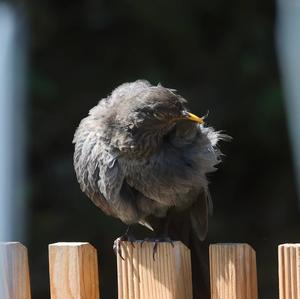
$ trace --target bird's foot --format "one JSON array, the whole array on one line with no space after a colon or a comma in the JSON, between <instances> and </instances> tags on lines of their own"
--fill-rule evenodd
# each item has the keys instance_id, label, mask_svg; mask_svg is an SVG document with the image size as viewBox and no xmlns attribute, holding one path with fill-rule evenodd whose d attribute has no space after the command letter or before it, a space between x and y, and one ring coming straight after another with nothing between
<instances>
[{"instance_id":1,"label":"bird's foot","mask_svg":"<svg viewBox=\"0 0 300 299\"><path fill-rule=\"evenodd\" d=\"M152 238L146 238L141 242L141 246L142 246L144 242L150 242L154 243L153 250L153 260L155 260L155 256L157 252L158 248L158 244L161 243L165 243L163 242L170 243L174 249L174 244L172 239L166 236L160 236L162 237Z\"/></svg>"},{"instance_id":2,"label":"bird's foot","mask_svg":"<svg viewBox=\"0 0 300 299\"><path fill-rule=\"evenodd\" d=\"M118 254L123 260L125 260L123 256L122 255L122 251L121 244L123 241L127 241L132 243L130 244L134 247L135 247L133 242L137 240L131 235L127 232L126 233L115 240L113 245L113 249L116 255Z\"/></svg>"}]
</instances>

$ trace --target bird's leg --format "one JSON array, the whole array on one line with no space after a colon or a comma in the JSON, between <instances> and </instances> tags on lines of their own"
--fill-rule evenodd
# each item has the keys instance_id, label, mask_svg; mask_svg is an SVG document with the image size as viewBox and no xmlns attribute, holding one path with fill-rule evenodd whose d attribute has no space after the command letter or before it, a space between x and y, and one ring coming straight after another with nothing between
<instances>
[{"instance_id":1,"label":"bird's leg","mask_svg":"<svg viewBox=\"0 0 300 299\"><path fill-rule=\"evenodd\" d=\"M170 243L172 246L173 248L174 246L173 242L171 239L168 235L168 230L170 222L170 219L171 209L169 209L166 216L162 221L162 225L160 230L157 233L157 235L155 239L154 238L153 256L153 260L155 260L155 256L157 252L158 246L159 243L164 242Z\"/></svg>"},{"instance_id":2,"label":"bird's leg","mask_svg":"<svg viewBox=\"0 0 300 299\"><path fill-rule=\"evenodd\" d=\"M171 239L168 235L168 230L170 222L170 215L172 211L172 209L169 209L165 218L161 219L160 225L159 226L156 231L156 236L153 238L148 238L144 239L141 243L141 247L145 241L147 241L154 242L153 251L153 260L155 260L155 256L157 252L159 243L165 242L169 243L174 247L173 241Z\"/></svg>"},{"instance_id":3,"label":"bird's leg","mask_svg":"<svg viewBox=\"0 0 300 299\"><path fill-rule=\"evenodd\" d=\"M131 242L131 243L134 248L134 243L133 243L135 240L134 236L130 233L130 225L128 225L128 226L125 233L114 241L113 248L114 251L117 256L118 253L120 257L124 260L125 260L123 256L122 257L121 246L121 242L123 241L127 241Z\"/></svg>"}]
</instances>

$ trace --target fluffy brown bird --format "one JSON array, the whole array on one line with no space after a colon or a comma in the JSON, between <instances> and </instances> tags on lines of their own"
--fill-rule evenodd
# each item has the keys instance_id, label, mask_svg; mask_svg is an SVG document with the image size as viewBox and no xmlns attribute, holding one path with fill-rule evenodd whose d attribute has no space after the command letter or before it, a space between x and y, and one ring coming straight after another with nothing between
<instances>
[{"instance_id":1,"label":"fluffy brown bird","mask_svg":"<svg viewBox=\"0 0 300 299\"><path fill-rule=\"evenodd\" d=\"M218 141L228 137L204 125L203 119L189 112L186 105L187 101L173 90L160 85L154 86L142 79L135 82L123 84L117 88L106 98L101 100L98 105L91 109L88 116L82 120L75 134L73 142L75 143L74 166L81 189L95 204L107 214L120 219L128 225L139 223L166 237L182 241L192 249L194 290L194 298L208 298L208 279L205 273L206 253L202 254L203 246L201 241L205 239L208 227L208 215L212 207L208 189L207 174L214 171L216 166L220 161L221 154L217 146Z\"/></svg>"}]
</instances>

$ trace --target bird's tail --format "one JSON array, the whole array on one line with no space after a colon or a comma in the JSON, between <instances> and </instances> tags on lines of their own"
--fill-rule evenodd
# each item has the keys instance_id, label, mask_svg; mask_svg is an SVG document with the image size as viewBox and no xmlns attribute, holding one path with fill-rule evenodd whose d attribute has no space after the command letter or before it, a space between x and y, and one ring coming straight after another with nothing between
<instances>
[{"instance_id":1,"label":"bird's tail","mask_svg":"<svg viewBox=\"0 0 300 299\"><path fill-rule=\"evenodd\" d=\"M190 244L188 246L191 251L192 266L193 288L193 299L209 299L210 297L209 269L208 248L209 246L207 241L200 241L197 235L191 230Z\"/></svg>"}]
</instances>

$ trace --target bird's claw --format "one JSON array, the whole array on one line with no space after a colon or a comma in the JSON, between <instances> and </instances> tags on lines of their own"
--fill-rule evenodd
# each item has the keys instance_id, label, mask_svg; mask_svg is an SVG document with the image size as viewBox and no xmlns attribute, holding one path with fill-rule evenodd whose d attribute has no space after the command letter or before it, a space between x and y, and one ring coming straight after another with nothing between
<instances>
[{"instance_id":1,"label":"bird's claw","mask_svg":"<svg viewBox=\"0 0 300 299\"><path fill-rule=\"evenodd\" d=\"M113 248L114 251L116 255L118 255L124 260L126 259L122 256L122 252L121 243L122 241L126 241L130 242L133 247L134 248L135 248L134 244L135 238L133 236L129 235L127 233L122 236L118 238L114 241Z\"/></svg>"},{"instance_id":2,"label":"bird's claw","mask_svg":"<svg viewBox=\"0 0 300 299\"><path fill-rule=\"evenodd\" d=\"M122 255L121 244L122 240L123 242L122 237L117 238L114 242L113 247L113 249L114 250L116 257L118 254L121 258L121 259L125 260L123 256Z\"/></svg>"},{"instance_id":3,"label":"bird's claw","mask_svg":"<svg viewBox=\"0 0 300 299\"><path fill-rule=\"evenodd\" d=\"M164 237L154 238L155 239L150 238L146 238L141 242L141 246L142 246L144 242L152 242L154 243L153 250L153 259L155 262L155 256L157 252L158 248L158 244L163 242L170 243L174 249L174 244L171 238L163 236Z\"/></svg>"}]
</instances>

